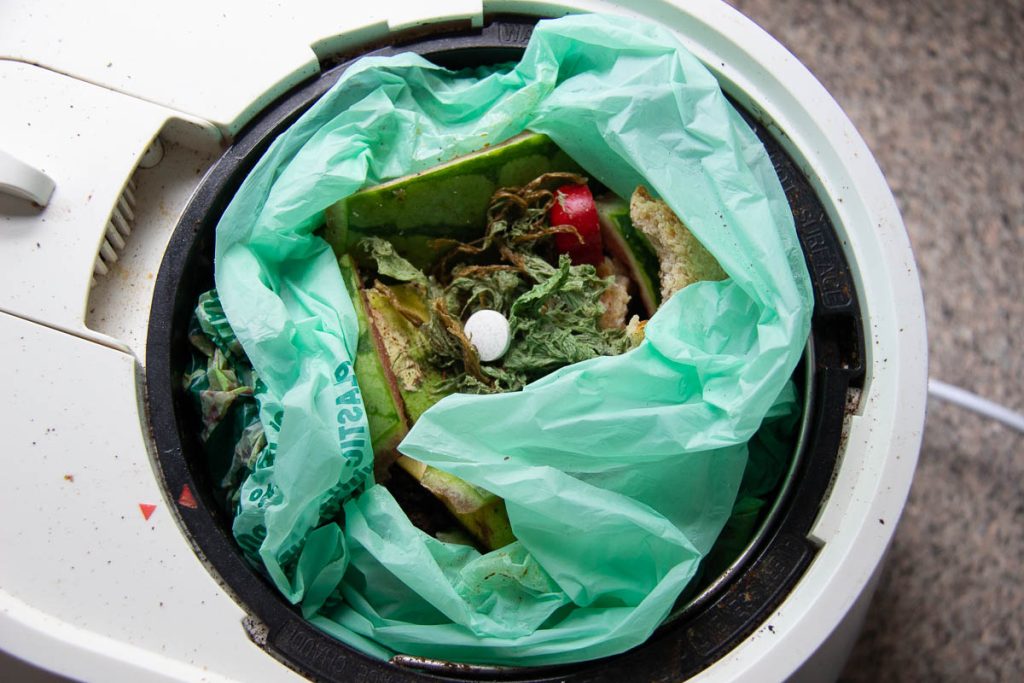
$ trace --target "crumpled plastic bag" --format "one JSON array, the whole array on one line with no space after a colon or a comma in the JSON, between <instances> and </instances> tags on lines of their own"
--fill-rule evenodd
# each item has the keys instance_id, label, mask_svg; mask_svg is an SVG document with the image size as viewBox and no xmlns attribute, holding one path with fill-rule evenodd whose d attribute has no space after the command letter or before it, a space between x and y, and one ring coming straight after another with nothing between
<instances>
[{"instance_id":1,"label":"crumpled plastic bag","mask_svg":"<svg viewBox=\"0 0 1024 683\"><path fill-rule=\"evenodd\" d=\"M579 661L618 653L643 642L666 616L729 518L747 462L747 443L774 405L796 404L788 381L806 341L812 304L811 288L786 198L764 148L726 100L715 79L665 28L621 17L581 15L538 23L523 59L514 66L450 72L412 54L361 60L268 150L228 206L216 230L216 282L228 319L258 375L257 396L268 443L242 488L234 532L240 544L315 625L363 651L385 659L397 652L467 662L533 665ZM625 198L639 183L654 188L716 257L730 279L693 284L666 300L647 326L645 342L631 352L568 366L518 392L486 396L450 395L424 414L399 447L402 452L504 497L517 543L484 555L469 547L441 542L414 528L385 488L373 484L367 424L352 369L358 323L330 247L315 234L327 206L358 190L506 139L527 128L548 135L597 179ZM333 520L344 506L344 528Z\"/></svg>"}]
</instances>

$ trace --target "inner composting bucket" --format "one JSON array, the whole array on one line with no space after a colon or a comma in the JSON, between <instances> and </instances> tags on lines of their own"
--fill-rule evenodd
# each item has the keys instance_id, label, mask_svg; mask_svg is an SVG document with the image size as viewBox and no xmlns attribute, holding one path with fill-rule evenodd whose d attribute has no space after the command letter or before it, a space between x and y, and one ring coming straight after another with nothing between
<instances>
[{"instance_id":1,"label":"inner composting bucket","mask_svg":"<svg viewBox=\"0 0 1024 683\"><path fill-rule=\"evenodd\" d=\"M208 454L199 437L201 425L182 381L192 353L188 331L198 296L213 287L214 232L221 215L243 180L273 141L330 88L358 55L351 55L326 65L322 74L269 106L240 135L202 182L180 220L167 249L157 281L150 320L146 369L149 415L162 483L176 506L184 530L199 557L250 616L244 624L256 644L304 675L321 680L410 680L426 674L448 678L530 680L682 680L710 665L760 626L801 577L818 550L806 536L826 496L837 464L849 387L859 386L863 375L863 329L854 284L833 226L809 182L763 124L736 106L765 145L786 192L814 286L815 303L810 340L794 378L804 408L791 437L791 455L783 477L756 521L755 530L743 549L709 557L704 570L677 603L666 621L645 644L619 656L577 664L546 667L494 667L398 655L386 663L367 657L314 628L243 555L232 535L232 520L211 473ZM535 19L505 16L490 21L481 29L444 29L412 36L393 35L389 44L368 48L363 54L388 55L411 50L445 67L458 68L516 61L528 41Z\"/></svg>"}]
</instances>

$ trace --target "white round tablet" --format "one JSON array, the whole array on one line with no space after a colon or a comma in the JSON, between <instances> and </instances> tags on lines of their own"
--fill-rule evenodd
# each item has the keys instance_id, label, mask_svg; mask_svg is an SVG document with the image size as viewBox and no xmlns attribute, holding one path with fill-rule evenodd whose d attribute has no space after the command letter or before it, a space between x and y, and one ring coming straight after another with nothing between
<instances>
[{"instance_id":1,"label":"white round tablet","mask_svg":"<svg viewBox=\"0 0 1024 683\"><path fill-rule=\"evenodd\" d=\"M466 335L478 352L481 361L486 362L494 361L500 358L507 352L510 342L510 330L508 321L499 311L484 309L473 313L465 323L464 328Z\"/></svg>"}]
</instances>

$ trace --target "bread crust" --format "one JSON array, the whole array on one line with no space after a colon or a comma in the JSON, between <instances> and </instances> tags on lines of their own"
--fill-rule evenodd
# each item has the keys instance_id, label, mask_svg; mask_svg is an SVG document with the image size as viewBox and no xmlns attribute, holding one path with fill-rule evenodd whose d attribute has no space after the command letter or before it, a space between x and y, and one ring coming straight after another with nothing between
<instances>
[{"instance_id":1,"label":"bread crust","mask_svg":"<svg viewBox=\"0 0 1024 683\"><path fill-rule=\"evenodd\" d=\"M716 281L726 279L727 275L715 258L703 246L666 203L653 197L645 187L639 185L630 199L630 218L634 226L646 236L657 254L660 263L659 272L662 301L666 300L677 291L697 281Z\"/></svg>"}]
</instances>

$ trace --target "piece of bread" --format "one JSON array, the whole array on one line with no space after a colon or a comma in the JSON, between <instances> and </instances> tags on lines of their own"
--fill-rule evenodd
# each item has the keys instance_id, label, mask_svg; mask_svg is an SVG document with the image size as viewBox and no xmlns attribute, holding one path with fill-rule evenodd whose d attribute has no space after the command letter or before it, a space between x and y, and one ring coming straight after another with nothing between
<instances>
[{"instance_id":1,"label":"piece of bread","mask_svg":"<svg viewBox=\"0 0 1024 683\"><path fill-rule=\"evenodd\" d=\"M653 198L645 188L641 186L635 190L630 201L630 218L634 226L646 236L657 255L660 263L659 274L662 301L667 300L672 294L694 282L723 280L728 276L715 259L693 235L665 202Z\"/></svg>"},{"instance_id":2,"label":"piece of bread","mask_svg":"<svg viewBox=\"0 0 1024 683\"><path fill-rule=\"evenodd\" d=\"M606 310L599 322L600 329L624 329L626 325L626 318L631 297L628 291L630 280L623 267L611 259L606 257L596 268L597 275L604 278L613 277L613 281L601 296L600 301Z\"/></svg>"}]
</instances>

